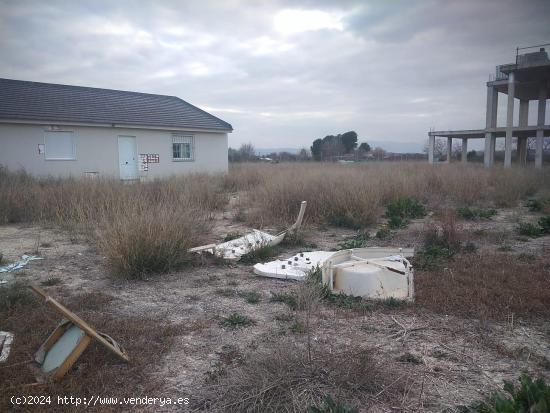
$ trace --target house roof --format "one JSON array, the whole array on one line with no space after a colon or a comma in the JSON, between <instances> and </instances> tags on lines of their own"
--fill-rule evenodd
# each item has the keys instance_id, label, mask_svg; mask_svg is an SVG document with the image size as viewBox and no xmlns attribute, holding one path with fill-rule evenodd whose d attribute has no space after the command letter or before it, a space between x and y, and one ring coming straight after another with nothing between
<instances>
[{"instance_id":1,"label":"house roof","mask_svg":"<svg viewBox=\"0 0 550 413\"><path fill-rule=\"evenodd\" d=\"M39 121L61 123L66 122L129 125L165 128L217 130L225 132L232 132L232 125L200 109L177 97L116 90L5 79L0 78L0 120Z\"/></svg>"}]
</instances>

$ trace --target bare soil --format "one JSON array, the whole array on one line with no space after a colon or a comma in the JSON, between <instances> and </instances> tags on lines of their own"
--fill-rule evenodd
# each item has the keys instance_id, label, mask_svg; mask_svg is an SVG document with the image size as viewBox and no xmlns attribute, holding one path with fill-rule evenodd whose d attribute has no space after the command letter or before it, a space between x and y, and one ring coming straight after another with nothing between
<instances>
[{"instance_id":1,"label":"bare soil","mask_svg":"<svg viewBox=\"0 0 550 413\"><path fill-rule=\"evenodd\" d=\"M148 396L194 397L205 384L208 378L222 367L235 368L228 359L227 352L243 354L278 340L282 336L305 340L304 336L291 332L296 315L283 303L269 301L274 292L294 292L297 283L257 277L247 265L216 265L205 257L203 264L180 272L151 277L144 281L124 281L109 277L103 265L104 259L92 245L59 230L35 226L9 225L0 227L0 249L6 261L14 261L22 254L39 254L44 260L32 262L24 269L14 273L14 278L38 285L53 277L60 279L60 284L42 287L53 297L64 303L83 293L100 292L114 299L107 305L108 317L123 318L155 315L184 328L159 360L147 367L148 374L163 384L156 393ZM408 410L434 412L470 403L501 387L504 380L515 380L524 372L550 379L550 323L549 319L478 320L431 312L417 305L396 308L376 307L371 310L343 309L323 302L314 318L313 343L325 343L336 351L354 343L371 349L375 358L398 371L405 390L391 401L374 398L372 411ZM509 254L526 253L540 256L550 251L550 237L527 239L514 234L518 219L533 219L537 216L522 208L501 210L492 220L460 221L464 236L479 247L481 252L494 251L506 244ZM340 242L355 235L355 231L346 229L309 227L305 232L305 240L327 250L337 248ZM369 245L409 247L420 247L424 225L433 216L413 222L407 229L397 231L389 240L372 240ZM220 240L229 231L245 232L248 227L234 220L234 214L229 210L217 215L211 241ZM249 317L256 323L248 327L232 330L220 325L220 318L235 312ZM247 303L240 292L257 291L261 297L258 304ZM299 252L300 247L283 249L280 258ZM159 406L150 406L148 411L159 411ZM109 388L109 393L116 396L117 388ZM410 354L414 362L403 361ZM115 339L118 332L108 331ZM17 336L13 348L17 351ZM1 374L10 374L9 368ZM160 410L172 410L166 406Z\"/></svg>"}]
</instances>

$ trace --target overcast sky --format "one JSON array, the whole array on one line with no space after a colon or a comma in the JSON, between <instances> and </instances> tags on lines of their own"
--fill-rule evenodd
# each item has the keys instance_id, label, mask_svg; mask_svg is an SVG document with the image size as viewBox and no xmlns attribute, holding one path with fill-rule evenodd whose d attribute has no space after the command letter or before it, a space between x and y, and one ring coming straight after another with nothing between
<instances>
[{"instance_id":1,"label":"overcast sky","mask_svg":"<svg viewBox=\"0 0 550 413\"><path fill-rule=\"evenodd\" d=\"M313 139L350 130L358 131L361 141L383 141L424 142L430 127L438 129L484 128L486 94L485 83L496 65L514 61L515 47L550 42L550 0L396 1L245 1L241 0L133 1L10 1L0 0L0 77L176 95L230 122L235 128L229 139L230 147L251 141L257 148L308 147Z\"/></svg>"}]
</instances>

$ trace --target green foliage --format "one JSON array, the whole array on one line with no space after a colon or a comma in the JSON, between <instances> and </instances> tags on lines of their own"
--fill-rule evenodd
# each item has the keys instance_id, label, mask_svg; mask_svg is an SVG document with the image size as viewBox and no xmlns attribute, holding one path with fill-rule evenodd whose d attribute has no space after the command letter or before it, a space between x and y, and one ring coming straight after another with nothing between
<instances>
[{"instance_id":1,"label":"green foliage","mask_svg":"<svg viewBox=\"0 0 550 413\"><path fill-rule=\"evenodd\" d=\"M550 215L546 215L538 220L538 225L540 228L542 233L547 234L549 234L550 232Z\"/></svg>"},{"instance_id":2,"label":"green foliage","mask_svg":"<svg viewBox=\"0 0 550 413\"><path fill-rule=\"evenodd\" d=\"M280 253L278 246L265 245L257 249L251 251L244 255L240 257L240 262L246 264L255 264L259 262L265 262L270 260L274 257Z\"/></svg>"},{"instance_id":3,"label":"green foliage","mask_svg":"<svg viewBox=\"0 0 550 413\"><path fill-rule=\"evenodd\" d=\"M518 227L518 231L520 235L522 235L532 237L537 237L541 235L542 235L542 233L541 229L538 225L531 223L520 223Z\"/></svg>"},{"instance_id":4,"label":"green foliage","mask_svg":"<svg viewBox=\"0 0 550 413\"><path fill-rule=\"evenodd\" d=\"M467 207L460 207L456 209L458 215L465 219L471 220L480 219L489 219L498 213L496 209L473 208Z\"/></svg>"},{"instance_id":5,"label":"green foliage","mask_svg":"<svg viewBox=\"0 0 550 413\"><path fill-rule=\"evenodd\" d=\"M371 149L370 145L366 142L362 142L359 146L358 149L365 152L370 152L371 150Z\"/></svg>"},{"instance_id":6,"label":"green foliage","mask_svg":"<svg viewBox=\"0 0 550 413\"><path fill-rule=\"evenodd\" d=\"M258 292L254 291L251 291L247 292L241 293L247 303L251 304L255 304L259 303L261 296Z\"/></svg>"},{"instance_id":7,"label":"green foliage","mask_svg":"<svg viewBox=\"0 0 550 413\"><path fill-rule=\"evenodd\" d=\"M295 295L287 293L272 293L272 295L270 301L275 302L281 302L287 304L294 311L297 307L297 299Z\"/></svg>"},{"instance_id":8,"label":"green foliage","mask_svg":"<svg viewBox=\"0 0 550 413\"><path fill-rule=\"evenodd\" d=\"M517 389L511 381L505 381L504 387L503 391L494 394L490 396L484 401L476 403L472 406L466 407L465 411L472 413L548 413L550 410L550 388L542 378L535 380L525 374L519 378L520 384Z\"/></svg>"},{"instance_id":9,"label":"green foliage","mask_svg":"<svg viewBox=\"0 0 550 413\"><path fill-rule=\"evenodd\" d=\"M385 239L391 236L391 232L390 229L384 226L377 230L376 234L375 235L377 239Z\"/></svg>"},{"instance_id":10,"label":"green foliage","mask_svg":"<svg viewBox=\"0 0 550 413\"><path fill-rule=\"evenodd\" d=\"M232 313L230 316L222 318L220 322L220 326L233 329L250 326L255 324L255 321L248 317L237 313Z\"/></svg>"},{"instance_id":11,"label":"green foliage","mask_svg":"<svg viewBox=\"0 0 550 413\"><path fill-rule=\"evenodd\" d=\"M41 282L41 285L46 286L52 286L60 284L63 281L58 277L49 277L49 278Z\"/></svg>"},{"instance_id":12,"label":"green foliage","mask_svg":"<svg viewBox=\"0 0 550 413\"><path fill-rule=\"evenodd\" d=\"M452 258L454 255L453 251L440 245L434 245L418 251L417 252L414 258L414 264L415 268L423 270L432 270L438 267L445 261Z\"/></svg>"},{"instance_id":13,"label":"green foliage","mask_svg":"<svg viewBox=\"0 0 550 413\"><path fill-rule=\"evenodd\" d=\"M330 225L358 230L358 229L362 228L361 222L355 217L346 212L338 211L334 211L327 219L327 223Z\"/></svg>"},{"instance_id":14,"label":"green foliage","mask_svg":"<svg viewBox=\"0 0 550 413\"><path fill-rule=\"evenodd\" d=\"M370 238L368 234L366 233L359 233L353 238L352 238L345 240L339 244L339 248L342 249L346 249L361 248L366 247L368 242Z\"/></svg>"},{"instance_id":15,"label":"green foliage","mask_svg":"<svg viewBox=\"0 0 550 413\"><path fill-rule=\"evenodd\" d=\"M356 408L350 407L340 402L335 401L330 395L326 395L324 399L322 406L310 406L307 413L358 413L358 410Z\"/></svg>"},{"instance_id":16,"label":"green foliage","mask_svg":"<svg viewBox=\"0 0 550 413\"><path fill-rule=\"evenodd\" d=\"M477 245L471 242L469 242L462 248L463 252L468 253L473 253L477 252L478 248Z\"/></svg>"},{"instance_id":17,"label":"green foliage","mask_svg":"<svg viewBox=\"0 0 550 413\"><path fill-rule=\"evenodd\" d=\"M388 226L393 229L402 228L406 227L411 219L420 218L424 217L426 213L425 207L420 202L413 198L402 198L388 204L387 203L385 215L388 220Z\"/></svg>"},{"instance_id":18,"label":"green foliage","mask_svg":"<svg viewBox=\"0 0 550 413\"><path fill-rule=\"evenodd\" d=\"M542 211L543 207L543 201L535 199L531 199L527 201L526 205L531 212L538 212Z\"/></svg>"},{"instance_id":19,"label":"green foliage","mask_svg":"<svg viewBox=\"0 0 550 413\"><path fill-rule=\"evenodd\" d=\"M306 328L304 324L297 321L290 327L290 331L295 334L303 334L306 332Z\"/></svg>"},{"instance_id":20,"label":"green foliage","mask_svg":"<svg viewBox=\"0 0 550 413\"><path fill-rule=\"evenodd\" d=\"M323 159L325 155L340 155L344 153L349 153L357 146L358 134L354 131L349 131L342 134L334 135L328 135L321 139L316 139L314 140L310 149L314 159L319 161Z\"/></svg>"}]
</instances>

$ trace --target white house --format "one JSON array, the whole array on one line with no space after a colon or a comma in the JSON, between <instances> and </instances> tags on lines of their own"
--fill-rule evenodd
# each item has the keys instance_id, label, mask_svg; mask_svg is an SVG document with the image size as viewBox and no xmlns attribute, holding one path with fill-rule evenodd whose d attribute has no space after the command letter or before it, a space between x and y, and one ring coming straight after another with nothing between
<instances>
[{"instance_id":1,"label":"white house","mask_svg":"<svg viewBox=\"0 0 550 413\"><path fill-rule=\"evenodd\" d=\"M12 170L22 169L35 176L84 176L119 177L124 180L147 179L194 172L225 173L228 168L228 145L227 134L233 130L231 125L177 97L124 91L4 79L0 79L0 165Z\"/></svg>"}]
</instances>

